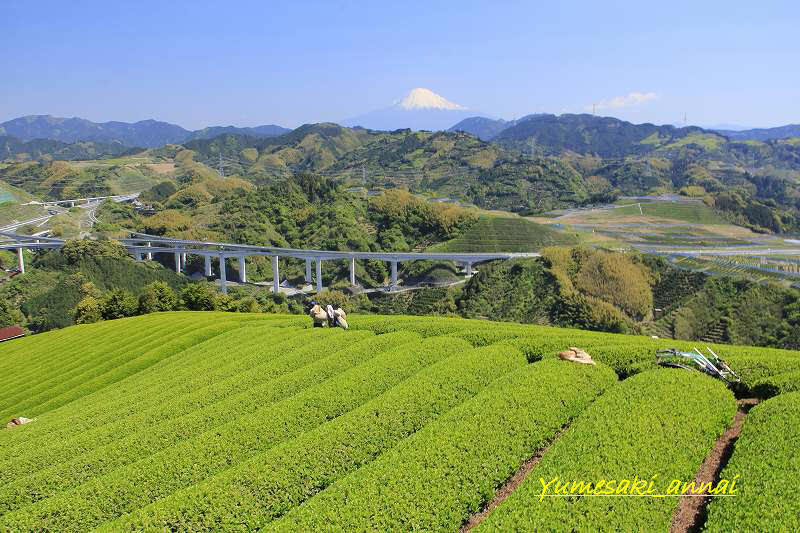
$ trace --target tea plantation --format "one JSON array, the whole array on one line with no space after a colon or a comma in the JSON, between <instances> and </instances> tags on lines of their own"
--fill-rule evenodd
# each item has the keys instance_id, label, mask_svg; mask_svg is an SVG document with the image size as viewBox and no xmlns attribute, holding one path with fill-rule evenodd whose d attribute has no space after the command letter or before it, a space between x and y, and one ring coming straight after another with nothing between
<instances>
[{"instance_id":1,"label":"tea plantation","mask_svg":"<svg viewBox=\"0 0 800 533\"><path fill-rule=\"evenodd\" d=\"M764 400L751 410L721 476L729 480L738 474L736 496L712 499L699 528L715 531L800 530L800 454L797 450L800 402L800 352L738 346L712 346L743 378L734 391L697 372L656 367L653 353L660 348L692 348L693 343L534 326L446 318L351 316L351 330L311 328L305 317L255 314L174 312L81 325L0 344L0 422L23 416L34 421L0 431L0 531L205 531L266 529L283 531L418 530L456 531L468 524L478 530L669 531L681 497L542 496L540 478L590 482L632 478L691 481L737 412L736 397L760 397ZM531 457L540 457L528 474L496 507L475 518ZM560 361L555 354L568 346L579 346L592 354L597 366Z\"/></svg>"}]
</instances>

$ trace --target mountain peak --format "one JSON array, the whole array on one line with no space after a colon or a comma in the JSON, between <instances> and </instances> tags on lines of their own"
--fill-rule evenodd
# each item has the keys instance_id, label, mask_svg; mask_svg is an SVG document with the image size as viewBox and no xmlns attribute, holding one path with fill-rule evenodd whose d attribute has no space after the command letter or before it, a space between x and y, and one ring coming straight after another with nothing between
<instances>
[{"instance_id":1,"label":"mountain peak","mask_svg":"<svg viewBox=\"0 0 800 533\"><path fill-rule=\"evenodd\" d=\"M426 88L414 88L403 98L396 103L396 105L406 110L417 109L432 109L455 110L465 110L465 107L449 101L443 97Z\"/></svg>"}]
</instances>

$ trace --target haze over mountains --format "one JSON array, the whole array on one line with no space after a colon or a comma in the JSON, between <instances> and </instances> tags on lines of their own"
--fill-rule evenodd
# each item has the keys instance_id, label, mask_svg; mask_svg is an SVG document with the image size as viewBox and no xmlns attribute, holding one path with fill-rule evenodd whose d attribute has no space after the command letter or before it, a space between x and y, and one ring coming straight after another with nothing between
<instances>
[{"instance_id":1,"label":"haze over mountains","mask_svg":"<svg viewBox=\"0 0 800 533\"><path fill-rule=\"evenodd\" d=\"M51 158L57 160L85 160L113 156L119 156L139 149L126 146L117 141L111 142L81 141L70 143L49 139L36 139L29 141L22 141L16 137L0 135L0 160L13 159L19 155L24 154L23 158L34 159Z\"/></svg>"},{"instance_id":2,"label":"haze over mountains","mask_svg":"<svg viewBox=\"0 0 800 533\"><path fill-rule=\"evenodd\" d=\"M10 136L24 142L39 139L48 139L68 143L87 141L107 143L119 143L125 146L150 148L171 144L180 144L193 139L208 138L227 133L235 133L261 137L269 137L283 134L291 130L274 125L266 125L254 127L240 128L232 126L216 126L194 131L187 130L177 125L155 120L145 120L133 123L114 121L99 123L76 117L70 118L55 117L48 115L30 115L0 123L0 136Z\"/></svg>"},{"instance_id":3,"label":"haze over mountains","mask_svg":"<svg viewBox=\"0 0 800 533\"><path fill-rule=\"evenodd\" d=\"M733 141L719 133L700 128L634 123L587 114L559 115L538 114L498 124L504 128L487 142L467 132L394 130L386 131L344 127L333 123L306 124L284 135L263 138L235 133L196 139L181 144L136 151L141 158L170 163L190 181L202 176L215 182L209 190L191 189L172 199L175 205L196 205L216 196L219 157L225 158L225 188L278 182L307 173L335 188L336 184L357 184L369 187L398 188L456 199L482 207L524 213L540 213L551 209L611 201L621 195L682 193L706 200L741 224L762 231L800 231L800 138L751 142ZM116 162L98 171L61 164L57 159L107 159L124 146L118 143L106 154L99 142L85 141L62 147L59 141L35 140L27 143L7 142L0 177L16 187L48 196L77 197L82 191L143 190L169 178L145 166ZM466 124L493 125L485 120L470 120Z\"/></svg>"},{"instance_id":4,"label":"haze over mountains","mask_svg":"<svg viewBox=\"0 0 800 533\"><path fill-rule=\"evenodd\" d=\"M634 124L614 118L582 114L530 114L514 120L495 119L453 102L427 88L415 88L388 107L341 121L342 126L384 131L403 129L437 131L460 131L472 134L484 141L493 141L508 147L531 153L554 153L565 149L583 153L596 153L603 156L614 156L625 153L641 153L654 144L661 146L692 133L704 133L723 136L732 141L766 141L800 136L800 125L740 130L645 124ZM229 134L263 138L276 137L293 131L273 124L253 127L214 126L192 131L171 123L151 119L133 123L114 121L99 123L76 117L64 118L47 115L30 115L0 123L0 157L12 157L16 154L26 154L33 158L46 154L63 159L119 154L131 148L154 148L169 144L180 144ZM76 143L85 143L80 146L70 146ZM648 142L642 140L653 136Z\"/></svg>"},{"instance_id":5,"label":"haze over mountains","mask_svg":"<svg viewBox=\"0 0 800 533\"><path fill-rule=\"evenodd\" d=\"M448 131L461 131L472 134L483 140L487 141L493 139L503 131L537 115L527 115L522 118L508 121L501 119L493 119L485 117L471 117L463 120L448 129Z\"/></svg>"},{"instance_id":6,"label":"haze over mountains","mask_svg":"<svg viewBox=\"0 0 800 533\"><path fill-rule=\"evenodd\" d=\"M529 126L534 123L551 122L555 119L562 120L571 120L568 118L582 116L631 124L627 122L610 117L595 117L591 115L580 115L564 114L559 116L548 114L532 114L514 120L492 119L484 117L469 117L450 127L448 131L461 131L473 134L483 140L490 140L518 136L518 131L503 135L505 131L509 130L522 123L528 122ZM701 129L723 135L733 141L765 141L800 136L800 125L789 125L770 128L731 129L701 128L694 126L685 126L690 128ZM676 126L665 125L654 127L682 129ZM655 126L651 124L641 124L640 126Z\"/></svg>"},{"instance_id":7,"label":"haze over mountains","mask_svg":"<svg viewBox=\"0 0 800 533\"><path fill-rule=\"evenodd\" d=\"M800 124L792 124L788 125L771 128L757 128L742 130L723 130L725 129L713 130L724 135L732 140L740 140L765 141L769 140L800 136Z\"/></svg>"},{"instance_id":8,"label":"haze over mountains","mask_svg":"<svg viewBox=\"0 0 800 533\"><path fill-rule=\"evenodd\" d=\"M599 117L588 114L563 114L558 116L549 114L537 114L515 121L504 123L508 126L492 137L491 141L508 148L528 153L543 155L559 154L565 151L584 154L594 154L604 157L619 157L629 155L639 155L666 148L675 143L724 143L725 139L719 135L694 126L679 128L670 125L634 124L611 117ZM454 129L465 130L465 126L461 125Z\"/></svg>"}]
</instances>

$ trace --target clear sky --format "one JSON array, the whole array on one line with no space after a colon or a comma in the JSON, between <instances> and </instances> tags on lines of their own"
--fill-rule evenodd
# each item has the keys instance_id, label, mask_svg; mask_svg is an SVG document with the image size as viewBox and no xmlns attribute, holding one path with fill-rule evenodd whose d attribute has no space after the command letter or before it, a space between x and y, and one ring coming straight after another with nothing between
<instances>
[{"instance_id":1,"label":"clear sky","mask_svg":"<svg viewBox=\"0 0 800 533\"><path fill-rule=\"evenodd\" d=\"M568 1L452 1L354 2L151 0L3 0L0 4L0 121L28 114L78 116L96 121L158 118L190 128L232 124L242 126L272 123L293 127L307 122L336 121L389 105L415 87L426 87L457 103L492 116L511 118L534 112L584 112L596 104L598 113L638 122L681 123L685 113L690 124L772 126L800 121L800 0L773 1L707 0L656 2Z\"/></svg>"}]
</instances>

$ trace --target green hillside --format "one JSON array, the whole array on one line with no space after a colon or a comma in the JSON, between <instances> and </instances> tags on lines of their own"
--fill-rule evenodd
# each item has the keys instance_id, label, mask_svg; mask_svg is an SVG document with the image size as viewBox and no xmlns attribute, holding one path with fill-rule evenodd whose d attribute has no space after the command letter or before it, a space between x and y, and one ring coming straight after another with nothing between
<instances>
[{"instance_id":1,"label":"green hillside","mask_svg":"<svg viewBox=\"0 0 800 533\"><path fill-rule=\"evenodd\" d=\"M45 210L41 206L29 205L21 205L11 200L6 201L0 201L0 227L10 224L31 219L42 216L46 214ZM4 198L4 192L0 191L0 199ZM9 193L6 198L12 197Z\"/></svg>"},{"instance_id":2,"label":"green hillside","mask_svg":"<svg viewBox=\"0 0 800 533\"><path fill-rule=\"evenodd\" d=\"M33 199L34 197L25 191L1 181L0 182L0 227L16 222L31 219L46 214L42 207L33 205L20 205Z\"/></svg>"},{"instance_id":3,"label":"green hillside","mask_svg":"<svg viewBox=\"0 0 800 533\"><path fill-rule=\"evenodd\" d=\"M25 161L8 164L0 169L0 180L25 192L41 200L65 199L130 193L148 189L170 177L161 175L149 166L154 161L148 157L117 158L119 159L97 160L89 162L47 161Z\"/></svg>"},{"instance_id":4,"label":"green hillside","mask_svg":"<svg viewBox=\"0 0 800 533\"><path fill-rule=\"evenodd\" d=\"M34 197L25 191L2 181L0 181L0 203L9 203L27 202L34 199ZM0 170L4 169L4 165L0 165Z\"/></svg>"},{"instance_id":5,"label":"green hillside","mask_svg":"<svg viewBox=\"0 0 800 533\"><path fill-rule=\"evenodd\" d=\"M0 135L0 160L24 160L33 159L78 160L117 156L122 154L139 152L140 149L131 148L116 142L104 142L84 141L72 143L66 143L54 140L44 139L36 139L24 142L14 137Z\"/></svg>"},{"instance_id":6,"label":"green hillside","mask_svg":"<svg viewBox=\"0 0 800 533\"><path fill-rule=\"evenodd\" d=\"M108 302L110 307L119 308L114 301L121 295L126 303L123 308L133 307L119 317L135 314L137 299L142 296L152 283L164 283L172 289L180 289L186 286L189 280L162 266L156 261L139 262L128 256L124 249L108 241L71 240L60 251L25 252L26 273L9 279L5 273L0 278L0 311L0 327L18 325L37 332L76 324L76 307L81 301ZM0 254L0 267L9 268L17 264L16 253L3 250Z\"/></svg>"},{"instance_id":7,"label":"green hillside","mask_svg":"<svg viewBox=\"0 0 800 533\"><path fill-rule=\"evenodd\" d=\"M618 219L628 217L651 217L673 221L685 222L695 224L726 224L726 220L718 213L703 203L692 204L671 202L667 201L659 202L655 201L651 202L632 203L628 200L622 202L623 206L594 213L590 212L585 218L586 221L595 222Z\"/></svg>"},{"instance_id":8,"label":"green hillside","mask_svg":"<svg viewBox=\"0 0 800 533\"><path fill-rule=\"evenodd\" d=\"M35 419L30 424L0 431L0 531L253 530L456 530L482 508L527 459L546 448L541 464L480 526L495 529L573 528L667 530L678 499L564 498L537 504L538 475L569 475L578 479L648 477L691 479L736 411L735 396L720 383L695 372L655 368L653 352L661 347L691 348L689 343L572 330L444 318L350 316L351 330L311 329L307 318L273 314L163 313L78 326L0 344L0 370L6 376L0 398L0 421L17 415ZM770 349L713 345L742 376L741 395L766 378L800 370L800 353ZM732 455L734 463L748 465L747 492L766 492L776 480L797 480L800 467L786 458L786 446L762 447L752 438ZM798 499L777 494L783 510L780 519L747 513L751 529L797 529ZM797 426L798 394L788 394L766 401L759 424L775 411ZM554 353L572 344L585 348L598 362L597 367L558 361ZM739 498L738 509L752 509L751 500ZM782 426L766 425L782 439ZM770 476L769 463L783 465ZM712 525L722 517L712 513Z\"/></svg>"},{"instance_id":9,"label":"green hillside","mask_svg":"<svg viewBox=\"0 0 800 533\"><path fill-rule=\"evenodd\" d=\"M226 135L212 139L191 141L185 146L195 152L198 161L214 167L221 155L229 171L258 183L285 179L298 172L318 173L328 178L358 185L389 188L400 187L414 191L450 196L487 207L517 210L542 209L573 204L586 198L586 190L579 173L569 165L557 159L525 156L460 132L416 132L409 130L384 132L342 127L335 124L323 123L302 126L288 134L268 139L259 139L238 135Z\"/></svg>"},{"instance_id":10,"label":"green hillside","mask_svg":"<svg viewBox=\"0 0 800 533\"><path fill-rule=\"evenodd\" d=\"M483 216L462 235L456 238L431 247L429 251L466 252L535 252L545 246L568 245L577 243L578 239L573 235L558 231L543 225L534 223L522 218L512 218Z\"/></svg>"},{"instance_id":11,"label":"green hillside","mask_svg":"<svg viewBox=\"0 0 800 533\"><path fill-rule=\"evenodd\" d=\"M635 124L610 117L602 117L586 114L563 114L558 116L549 114L537 114L523 119L496 135L493 140L502 145L524 151L556 154L566 151L597 154L603 157L617 157L642 154L661 147L672 148L696 142L701 138L704 145L711 143L711 137L724 143L725 139L722 135L710 132L706 134L698 127L677 128L669 125L659 126L652 124Z\"/></svg>"},{"instance_id":12,"label":"green hillside","mask_svg":"<svg viewBox=\"0 0 800 533\"><path fill-rule=\"evenodd\" d=\"M368 187L404 187L414 191L467 201L481 207L519 212L540 212L557 207L607 202L621 195L679 192L702 198L729 221L758 229L778 232L800 227L796 220L797 183L800 176L800 151L797 144L783 141L751 142L730 142L721 135L700 129L629 123L612 118L583 115L536 115L518 120L489 143L464 132L415 132L408 130L381 132L323 124L305 125L288 134L268 139L231 135L188 143L198 161L214 167L223 155L227 171L257 183L284 179L299 171L317 173L331 179Z\"/></svg>"},{"instance_id":13,"label":"green hillside","mask_svg":"<svg viewBox=\"0 0 800 533\"><path fill-rule=\"evenodd\" d=\"M82 161L25 161L0 165L0 179L43 198L65 198L94 194L144 191L167 182L179 189L171 197L157 200L156 211L167 205L183 210L203 204L219 204L231 190L278 183L308 172L348 187L357 186L372 190L399 188L430 196L445 197L489 209L499 209L524 214L539 213L558 208L611 202L620 196L677 193L701 198L728 221L760 231L785 232L800 229L797 200L800 195L800 144L786 140L733 142L721 135L700 129L629 123L615 119L585 115L536 115L520 119L490 142L460 131L434 132L403 130L388 132L343 127L330 123L308 124L282 135L267 138L231 133L188 141L184 146L166 145L123 157ZM80 157L101 157L90 150Z\"/></svg>"}]
</instances>

